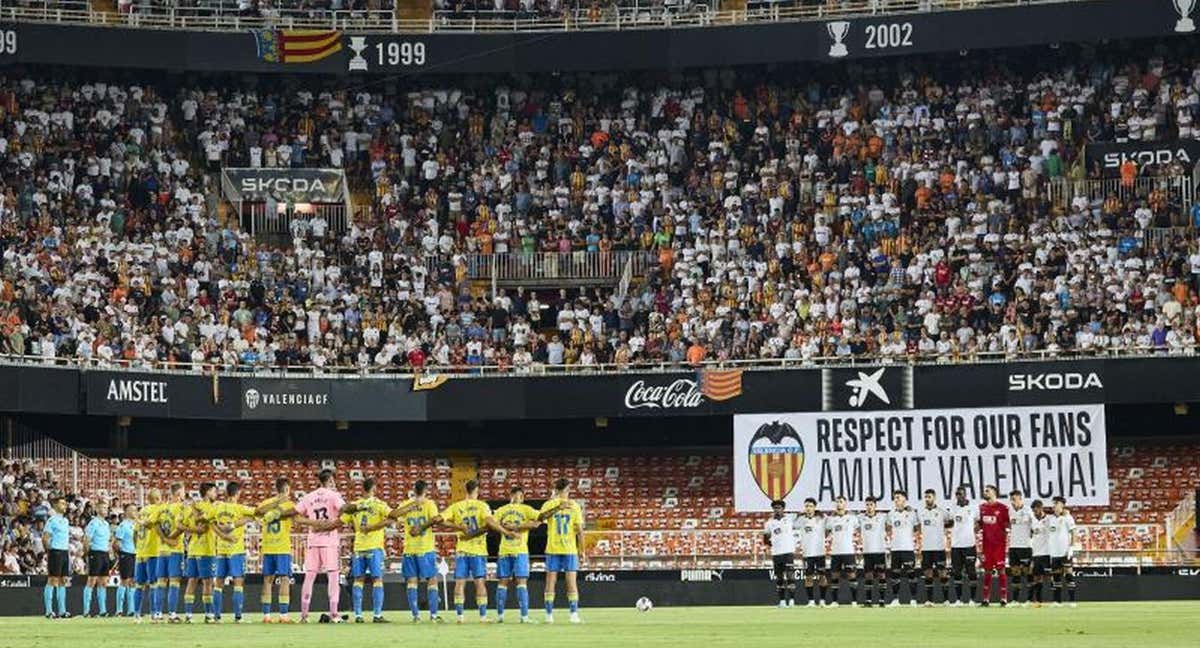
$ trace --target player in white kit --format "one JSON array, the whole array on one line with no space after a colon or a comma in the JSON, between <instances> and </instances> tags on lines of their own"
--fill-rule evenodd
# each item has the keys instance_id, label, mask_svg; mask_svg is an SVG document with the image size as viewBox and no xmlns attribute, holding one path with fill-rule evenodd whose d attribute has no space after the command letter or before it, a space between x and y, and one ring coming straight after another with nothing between
<instances>
[{"instance_id":1,"label":"player in white kit","mask_svg":"<svg viewBox=\"0 0 1200 648\"><path fill-rule=\"evenodd\" d=\"M836 608L839 604L839 590L842 577L846 576L849 582L852 606L857 606L858 595L857 568L855 553L855 533L858 528L858 519L856 515L847 510L847 499L843 496L838 496L835 501L835 512L826 518L826 524L831 540L831 562L829 572L830 584L826 591L830 605Z\"/></svg>"},{"instance_id":2,"label":"player in white kit","mask_svg":"<svg viewBox=\"0 0 1200 648\"><path fill-rule=\"evenodd\" d=\"M953 578L953 587L948 594L948 600L952 600L954 606L961 606L964 593L968 605L974 605L973 597L978 584L977 563L976 532L979 522L979 514L978 507L967 499L965 487L958 487L955 492L955 501L949 510L952 518L951 531L951 574Z\"/></svg>"},{"instance_id":3,"label":"player in white kit","mask_svg":"<svg viewBox=\"0 0 1200 648\"><path fill-rule=\"evenodd\" d=\"M906 491L896 490L893 494L893 509L887 514L887 523L890 537L889 541L891 565L890 575L891 595L891 607L900 606L899 595L901 579L908 579L911 606L916 606L918 595L918 571L916 567L915 548L915 531L921 526L917 512L908 504Z\"/></svg>"},{"instance_id":4,"label":"player in white kit","mask_svg":"<svg viewBox=\"0 0 1200 648\"><path fill-rule=\"evenodd\" d=\"M822 607L826 604L820 595L820 587L827 586L825 571L825 551L826 527L824 516L816 510L816 500L808 497L805 501L805 512L797 520L805 563L804 572L804 581L808 600L806 605L814 608L819 600Z\"/></svg>"},{"instance_id":5,"label":"player in white kit","mask_svg":"<svg viewBox=\"0 0 1200 648\"><path fill-rule=\"evenodd\" d=\"M887 573L886 552L886 533L888 526L887 517L877 511L877 499L869 495L865 501L866 511L858 516L858 525L862 545L863 563L863 579L865 588L864 605L869 606L877 604L881 607L885 605L886 577Z\"/></svg>"},{"instance_id":6,"label":"player in white kit","mask_svg":"<svg viewBox=\"0 0 1200 648\"><path fill-rule=\"evenodd\" d=\"M1072 543L1076 527L1074 519L1066 509L1066 499L1059 496L1054 498L1053 511L1047 518L1047 538L1053 582L1054 606L1061 606L1062 602L1064 583L1066 588L1070 607L1076 607L1076 586L1072 563Z\"/></svg>"},{"instance_id":7,"label":"player in white kit","mask_svg":"<svg viewBox=\"0 0 1200 648\"><path fill-rule=\"evenodd\" d=\"M1033 516L1031 511L1024 503L1024 494L1017 489L1009 494L1009 516L1010 520L1008 562L1009 579L1012 590L1009 604L1020 604L1021 588L1026 588L1026 606L1031 601L1028 586L1032 565L1032 528Z\"/></svg>"},{"instance_id":8,"label":"player in white kit","mask_svg":"<svg viewBox=\"0 0 1200 648\"><path fill-rule=\"evenodd\" d=\"M331 622L338 623L343 622L337 613L340 595L339 572L339 553L340 537L337 529L340 524L339 518L346 501L333 487L333 471L323 470L317 475L320 487L306 494L296 505L297 513L313 523L307 536L305 555L305 579L302 587L301 610L301 623L307 622L315 580L319 573L326 573Z\"/></svg>"},{"instance_id":9,"label":"player in white kit","mask_svg":"<svg viewBox=\"0 0 1200 648\"><path fill-rule=\"evenodd\" d=\"M778 598L778 608L794 606L795 586L795 560L796 545L794 523L795 515L785 512L786 505L783 500L776 500L771 503L773 516L764 525L763 536L764 542L770 547L772 555L772 572L775 580Z\"/></svg>"},{"instance_id":10,"label":"player in white kit","mask_svg":"<svg viewBox=\"0 0 1200 648\"><path fill-rule=\"evenodd\" d=\"M1047 533L1048 529L1047 525L1048 521L1043 504L1040 500L1034 500L1031 505L1032 519L1030 524L1031 538L1032 568L1032 580L1030 598L1034 607L1040 607L1044 600L1044 585L1050 569L1049 547Z\"/></svg>"},{"instance_id":11,"label":"player in white kit","mask_svg":"<svg viewBox=\"0 0 1200 648\"><path fill-rule=\"evenodd\" d=\"M925 595L924 606L929 607L933 606L934 592L934 575L938 576L941 583L944 603L949 606L949 577L946 567L946 546L945 529L952 523L952 518L948 511L937 504L935 491L928 489L924 493L924 501L917 511L921 528L921 566L923 573Z\"/></svg>"}]
</instances>

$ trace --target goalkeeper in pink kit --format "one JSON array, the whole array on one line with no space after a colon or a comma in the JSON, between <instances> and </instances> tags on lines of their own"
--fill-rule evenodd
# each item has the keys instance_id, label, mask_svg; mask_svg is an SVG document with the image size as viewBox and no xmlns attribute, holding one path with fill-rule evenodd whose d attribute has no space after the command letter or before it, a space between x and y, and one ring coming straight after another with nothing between
<instances>
[{"instance_id":1,"label":"goalkeeper in pink kit","mask_svg":"<svg viewBox=\"0 0 1200 648\"><path fill-rule=\"evenodd\" d=\"M305 577L302 588L301 609L301 622L307 622L314 584L319 573L326 573L331 621L337 623L342 621L338 614L338 607L340 595L339 572L339 516L346 503L342 496L333 488L333 471L323 469L318 476L320 487L305 495L296 505L296 512L309 521L305 555Z\"/></svg>"}]
</instances>

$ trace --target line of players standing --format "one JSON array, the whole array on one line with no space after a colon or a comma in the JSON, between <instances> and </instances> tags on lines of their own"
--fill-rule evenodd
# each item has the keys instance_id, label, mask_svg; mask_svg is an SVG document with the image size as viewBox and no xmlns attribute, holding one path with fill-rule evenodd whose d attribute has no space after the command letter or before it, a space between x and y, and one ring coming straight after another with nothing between
<instances>
[{"instance_id":1,"label":"line of players standing","mask_svg":"<svg viewBox=\"0 0 1200 648\"><path fill-rule=\"evenodd\" d=\"M838 496L833 513L818 513L815 499L806 498L802 515L788 514L783 500L772 501L773 516L764 525L763 540L771 548L774 576L780 607L793 607L801 571L809 607L838 605L841 580L848 581L850 605L858 606L860 583L865 586L863 605L900 606L901 583L907 579L910 605L917 606L923 583L923 604L928 607L935 604L935 578L940 584L943 605L973 605L979 581L977 544L982 546L983 587L979 594L980 605L990 605L993 577L999 581L999 605L1021 604L1041 607L1046 582L1051 582L1054 605L1062 605L1064 588L1071 608L1076 605L1076 584L1071 562L1071 545L1076 526L1063 497L1055 497L1049 512L1039 499L1026 506L1023 492L1011 491L1008 503L999 501L997 487L985 486L983 502L977 505L968 500L965 488L958 488L951 506L940 506L932 489L925 490L922 504L911 508L904 490L894 491L892 511L878 511L876 498L867 497L863 513L847 511L847 498ZM950 530L950 560L947 568L946 529ZM1008 587L1010 577L1014 586L1010 599ZM856 551L856 534L861 543L861 552ZM827 537L830 561L826 566Z\"/></svg>"}]
</instances>

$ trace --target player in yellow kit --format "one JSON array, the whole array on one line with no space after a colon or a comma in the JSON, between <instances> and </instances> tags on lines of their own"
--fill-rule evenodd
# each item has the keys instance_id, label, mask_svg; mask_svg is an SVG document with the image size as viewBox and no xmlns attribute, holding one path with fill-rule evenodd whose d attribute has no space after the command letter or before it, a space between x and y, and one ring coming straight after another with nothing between
<instances>
[{"instance_id":1,"label":"player in yellow kit","mask_svg":"<svg viewBox=\"0 0 1200 648\"><path fill-rule=\"evenodd\" d=\"M144 546L146 554L146 577L149 588L149 600L148 604L151 622L156 624L161 618L161 611L163 607L163 592L159 585L158 577L159 569L159 554L161 539L158 524L158 515L165 505L162 501L162 493L158 488L148 490L147 496L148 504L142 508L138 526L139 533L143 533L145 537Z\"/></svg>"},{"instance_id":2,"label":"player in yellow kit","mask_svg":"<svg viewBox=\"0 0 1200 648\"><path fill-rule=\"evenodd\" d=\"M187 580L184 592L185 623L191 623L196 587L200 585L206 623L212 620L212 603L213 581L215 573L215 534L210 524L215 513L216 487L214 483L202 483L199 489L199 498L191 503L186 512L184 522L189 534L185 572Z\"/></svg>"},{"instance_id":3,"label":"player in yellow kit","mask_svg":"<svg viewBox=\"0 0 1200 648\"><path fill-rule=\"evenodd\" d=\"M487 503L477 499L478 485L474 479L466 482L466 497L450 506L443 512L444 526L457 531L455 567L455 607L458 624L464 622L465 587L467 579L473 579L475 583L475 600L478 607L481 622L486 622L487 601L486 576L487 543L486 534L489 528L507 535L516 534L501 527L495 520Z\"/></svg>"},{"instance_id":4,"label":"player in yellow kit","mask_svg":"<svg viewBox=\"0 0 1200 648\"><path fill-rule=\"evenodd\" d=\"M262 536L260 549L262 557L263 590L261 600L263 611L263 623L271 623L272 586L278 587L278 623L289 623L291 561L292 557L291 535L296 509L290 497L290 482L286 477L275 480L276 495L260 503L258 509L268 508L262 518Z\"/></svg>"},{"instance_id":5,"label":"player in yellow kit","mask_svg":"<svg viewBox=\"0 0 1200 648\"><path fill-rule=\"evenodd\" d=\"M157 535L148 522L149 516L147 510L158 505L161 498L160 490L151 488L147 493L148 504L138 511L135 521L135 582L138 587L135 591L133 615L136 623L142 623L143 600L150 607L152 616L155 610L153 596L156 588L157 550Z\"/></svg>"},{"instance_id":6,"label":"player in yellow kit","mask_svg":"<svg viewBox=\"0 0 1200 648\"><path fill-rule=\"evenodd\" d=\"M342 522L352 527L355 531L351 572L353 580L352 603L356 623L363 623L363 589L366 577L371 576L373 583L372 601L373 607L373 623L388 623L383 615L384 590L382 581L385 557L384 546L385 535L384 528L391 524L392 509L374 495L375 479L367 478L362 481L363 497L349 504L343 509Z\"/></svg>"},{"instance_id":7,"label":"player in yellow kit","mask_svg":"<svg viewBox=\"0 0 1200 648\"><path fill-rule=\"evenodd\" d=\"M529 605L527 582L530 572L530 562L528 548L528 532L542 524L536 510L524 503L524 492L522 486L514 486L510 491L510 501L495 511L494 516L503 528L514 532L514 536L502 536L499 548L499 557L497 563L497 621L502 624L508 593L508 582L514 581L520 612L520 623L529 623L528 613Z\"/></svg>"},{"instance_id":8,"label":"player in yellow kit","mask_svg":"<svg viewBox=\"0 0 1200 648\"><path fill-rule=\"evenodd\" d=\"M566 478L555 481L553 496L542 505L537 519L548 523L546 554L546 584L544 598L547 623L553 623L553 609L557 576L559 572L565 573L571 623L582 623L578 611L578 600L577 571L583 557L583 514L577 502L570 500L570 483Z\"/></svg>"},{"instance_id":9,"label":"player in yellow kit","mask_svg":"<svg viewBox=\"0 0 1200 648\"><path fill-rule=\"evenodd\" d=\"M169 623L177 623L181 620L177 614L180 590L180 583L183 572L183 534L186 530L185 517L187 506L184 500L184 484L176 482L171 485L169 500L157 508L154 521L159 537L158 560L156 577L159 589L160 606L164 590L166 607L159 610L159 619L164 611L169 613L168 619Z\"/></svg>"},{"instance_id":10,"label":"player in yellow kit","mask_svg":"<svg viewBox=\"0 0 1200 648\"><path fill-rule=\"evenodd\" d=\"M437 581L437 560L433 527L443 522L437 506L427 495L428 483L422 479L414 482L413 497L403 502L393 511L392 516L400 520L404 529L404 547L402 565L402 576L406 580L408 601L413 623L419 622L419 585L422 580L426 581L428 606L431 622L440 622L440 594Z\"/></svg>"},{"instance_id":11,"label":"player in yellow kit","mask_svg":"<svg viewBox=\"0 0 1200 648\"><path fill-rule=\"evenodd\" d=\"M226 489L226 500L216 505L213 515L216 535L216 580L213 595L214 621L220 622L223 609L223 582L227 577L233 580L233 603L235 623L241 623L244 605L245 543L244 539L246 523L254 519L258 512L255 508L239 503L241 485L237 482L228 482Z\"/></svg>"}]
</instances>

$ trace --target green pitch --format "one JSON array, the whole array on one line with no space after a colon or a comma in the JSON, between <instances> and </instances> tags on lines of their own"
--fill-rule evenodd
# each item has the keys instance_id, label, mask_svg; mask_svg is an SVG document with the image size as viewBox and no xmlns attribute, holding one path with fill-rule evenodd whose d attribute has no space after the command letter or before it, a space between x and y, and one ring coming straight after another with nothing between
<instances>
[{"instance_id":1,"label":"green pitch","mask_svg":"<svg viewBox=\"0 0 1200 648\"><path fill-rule=\"evenodd\" d=\"M289 647L367 648L392 645L546 648L581 647L594 648L643 646L693 648L732 646L759 648L770 646L838 648L863 645L932 648L1035 646L1102 648L1120 646L1144 648L1196 647L1200 623L1200 602L1166 602L1158 603L1082 603L1079 608L964 608L836 609L721 607L658 608L644 614L633 609L583 609L585 625L569 626L565 612L556 616L556 625L523 626L509 623L481 625L469 614L467 624L409 625L407 613L392 611L390 625L262 625L254 614L242 625L136 625L124 619L46 621L40 618L0 618L0 635L5 646L34 647L135 648L172 645L189 648L266 648Z\"/></svg>"}]
</instances>

